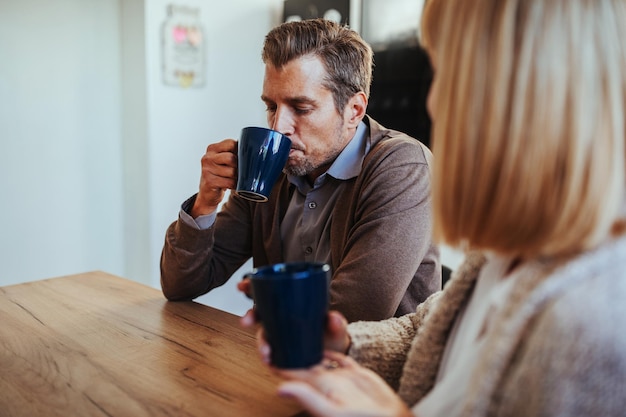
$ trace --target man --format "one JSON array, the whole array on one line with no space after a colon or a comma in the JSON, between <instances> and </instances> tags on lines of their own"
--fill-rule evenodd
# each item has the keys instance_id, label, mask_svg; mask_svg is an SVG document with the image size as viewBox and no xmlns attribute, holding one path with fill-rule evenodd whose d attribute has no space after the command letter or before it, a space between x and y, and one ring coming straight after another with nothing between
<instances>
[{"instance_id":1,"label":"man","mask_svg":"<svg viewBox=\"0 0 626 417\"><path fill-rule=\"evenodd\" d=\"M236 270L251 257L255 266L298 261L327 262L331 267L330 308L341 312L349 321L382 319L413 312L416 306L441 286L441 268L437 247L431 242L431 226L429 150L413 138L384 128L366 115L373 59L371 49L354 31L323 19L281 24L267 35L262 53L265 69L262 98L266 105L269 126L291 138L292 146L285 168L266 203L249 202L232 193L218 214L217 209L227 189L235 188L237 172L236 141L229 139L210 145L202 159L202 172L199 192L183 204L178 220L168 228L161 260L161 281L164 294L170 300L190 300L225 283Z\"/></svg>"}]
</instances>

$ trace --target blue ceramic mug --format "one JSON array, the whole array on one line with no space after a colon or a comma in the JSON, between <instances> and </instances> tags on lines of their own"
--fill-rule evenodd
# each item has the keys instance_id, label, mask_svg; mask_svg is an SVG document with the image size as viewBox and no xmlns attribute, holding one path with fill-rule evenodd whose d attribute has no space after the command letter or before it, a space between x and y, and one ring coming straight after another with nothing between
<instances>
[{"instance_id":1,"label":"blue ceramic mug","mask_svg":"<svg viewBox=\"0 0 626 417\"><path fill-rule=\"evenodd\" d=\"M291 145L291 140L281 133L270 129L259 127L247 127L242 130L238 146L238 178L236 192L241 197L258 202L264 202L268 200L272 189L287 161Z\"/></svg>"},{"instance_id":2,"label":"blue ceramic mug","mask_svg":"<svg viewBox=\"0 0 626 417\"><path fill-rule=\"evenodd\" d=\"M307 368L322 361L324 334L327 322L328 302L328 289L331 273L328 264L309 262L276 264L256 269L245 277L250 278L256 314L265 331L265 337L271 348L270 360L273 366L285 369Z\"/></svg>"}]
</instances>

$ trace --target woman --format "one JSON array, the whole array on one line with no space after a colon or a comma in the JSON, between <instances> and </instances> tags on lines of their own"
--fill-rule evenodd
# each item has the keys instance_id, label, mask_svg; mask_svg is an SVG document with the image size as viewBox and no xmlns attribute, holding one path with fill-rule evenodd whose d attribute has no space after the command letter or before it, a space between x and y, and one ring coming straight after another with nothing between
<instances>
[{"instance_id":1,"label":"woman","mask_svg":"<svg viewBox=\"0 0 626 417\"><path fill-rule=\"evenodd\" d=\"M625 158L626 112L626 1L620 0L429 0L423 15L422 36L436 72L428 104L434 123L433 137L435 162L433 197L436 237L452 245L467 247L470 253L444 290L432 296L412 314L380 322L357 322L347 326L340 315L331 313L325 364L303 371L276 371L288 380L278 388L282 396L294 398L315 416L464 416L623 415L626 405L626 333L623 329L626 318ZM267 359L267 347L261 340L261 351Z\"/></svg>"}]
</instances>

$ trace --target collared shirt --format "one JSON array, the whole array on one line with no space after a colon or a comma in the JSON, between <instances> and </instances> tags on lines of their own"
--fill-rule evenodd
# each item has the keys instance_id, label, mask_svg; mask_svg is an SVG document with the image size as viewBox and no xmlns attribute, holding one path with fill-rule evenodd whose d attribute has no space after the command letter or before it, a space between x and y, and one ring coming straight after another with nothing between
<instances>
[{"instance_id":1,"label":"collared shirt","mask_svg":"<svg viewBox=\"0 0 626 417\"><path fill-rule=\"evenodd\" d=\"M336 201L341 192L341 182L358 176L361 171L363 160L370 148L369 135L369 128L361 121L354 136L326 172L319 176L311 186L304 177L288 176L288 180L297 187L294 192L281 225L281 236L283 243L283 255L285 262L312 261L330 263L330 228L331 214Z\"/></svg>"},{"instance_id":2,"label":"collared shirt","mask_svg":"<svg viewBox=\"0 0 626 417\"><path fill-rule=\"evenodd\" d=\"M312 187L308 183L304 177L288 176L288 180L296 186L297 192L294 192L281 226L281 235L283 242L283 257L286 262L305 261L330 262L330 216L335 202L341 191L341 181L352 179L360 174L363 161L371 146L369 139L369 129L365 123L361 122L357 128L355 135L342 151L327 171L318 177ZM181 220L192 227L199 229L206 229L212 226L216 217L216 212L198 217L194 219L188 213L190 200L184 202L179 213Z\"/></svg>"}]
</instances>

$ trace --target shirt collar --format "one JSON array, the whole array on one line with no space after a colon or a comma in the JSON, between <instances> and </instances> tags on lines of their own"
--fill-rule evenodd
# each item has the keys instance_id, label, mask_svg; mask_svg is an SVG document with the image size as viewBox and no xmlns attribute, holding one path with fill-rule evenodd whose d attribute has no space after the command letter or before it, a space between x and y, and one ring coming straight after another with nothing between
<instances>
[{"instance_id":1,"label":"shirt collar","mask_svg":"<svg viewBox=\"0 0 626 417\"><path fill-rule=\"evenodd\" d=\"M370 148L369 137L369 129L365 123L361 121L358 126L354 136L341 152L327 171L327 174L339 180L347 180L358 176L361 172L363 160Z\"/></svg>"}]
</instances>

